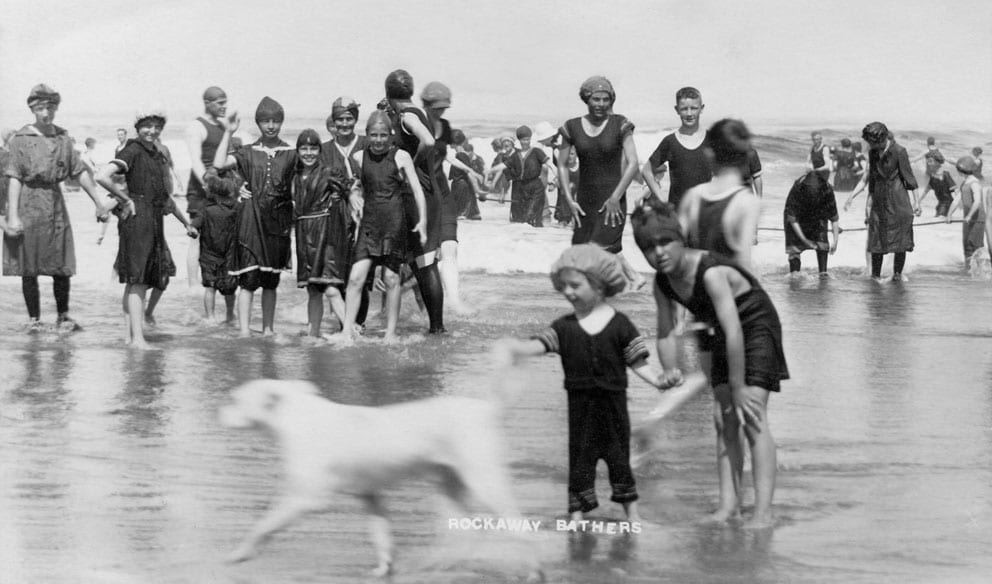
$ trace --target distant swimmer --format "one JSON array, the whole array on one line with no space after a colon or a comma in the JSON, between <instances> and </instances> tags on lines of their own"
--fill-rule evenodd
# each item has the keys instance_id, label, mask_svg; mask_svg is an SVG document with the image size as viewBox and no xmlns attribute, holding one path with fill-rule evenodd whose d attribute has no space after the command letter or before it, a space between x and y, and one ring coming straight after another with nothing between
<instances>
[{"instance_id":1,"label":"distant swimmer","mask_svg":"<svg viewBox=\"0 0 992 584\"><path fill-rule=\"evenodd\" d=\"M958 204L948 212L948 220L960 204L963 214L962 237L965 270L970 268L972 255L980 248L984 246L986 217L987 210L983 209L983 186L976 175L979 167L972 156L964 156L957 160L955 165L957 172L961 174L964 179L960 186L960 198Z\"/></svg>"},{"instance_id":2,"label":"distant swimmer","mask_svg":"<svg viewBox=\"0 0 992 584\"><path fill-rule=\"evenodd\" d=\"M852 191L857 185L859 177L855 170L856 162L856 154L853 149L851 140L848 138L843 138L840 143L840 147L834 151L834 161L835 171L833 187L834 191L847 192Z\"/></svg>"},{"instance_id":3,"label":"distant swimmer","mask_svg":"<svg viewBox=\"0 0 992 584\"><path fill-rule=\"evenodd\" d=\"M907 252L914 250L913 220L920 212L916 181L906 149L894 142L887 127L882 122L872 122L863 128L862 137L869 145L867 172L844 204L845 211L849 209L854 199L867 188L869 197L866 206L866 222L868 229L867 250L871 257L871 277L877 281L881 280L881 271L884 255L890 253L894 254L892 281L902 281Z\"/></svg>"},{"instance_id":4,"label":"distant swimmer","mask_svg":"<svg viewBox=\"0 0 992 584\"><path fill-rule=\"evenodd\" d=\"M806 164L807 171L814 171L821 175L825 180L829 180L829 176L832 169L832 162L829 151L823 142L822 133L818 131L813 131L810 136L812 144L807 157Z\"/></svg>"},{"instance_id":5,"label":"distant swimmer","mask_svg":"<svg viewBox=\"0 0 992 584\"><path fill-rule=\"evenodd\" d=\"M834 192L829 183L825 181L819 173L809 171L794 183L785 202L784 217L785 243L790 275L799 275L801 268L801 253L808 249L815 250L820 278L827 277L828 255L836 252L840 232L838 214ZM828 234L832 230L833 242L829 241Z\"/></svg>"}]
</instances>

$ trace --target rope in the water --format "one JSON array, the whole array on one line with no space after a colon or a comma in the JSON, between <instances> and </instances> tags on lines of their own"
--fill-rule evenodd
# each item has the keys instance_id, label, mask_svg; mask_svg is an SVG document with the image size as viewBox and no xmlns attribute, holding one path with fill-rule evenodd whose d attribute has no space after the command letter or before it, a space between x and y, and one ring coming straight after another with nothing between
<instances>
[{"instance_id":1,"label":"rope in the water","mask_svg":"<svg viewBox=\"0 0 992 584\"><path fill-rule=\"evenodd\" d=\"M943 220L932 221L920 223L914 223L913 227L927 226L932 225L944 225L950 223L961 223L964 221L960 219L955 219L948 222ZM840 228L841 233L842 232L866 231L868 227L856 227L854 228ZM785 228L779 227L759 227L758 231L785 231Z\"/></svg>"}]
</instances>

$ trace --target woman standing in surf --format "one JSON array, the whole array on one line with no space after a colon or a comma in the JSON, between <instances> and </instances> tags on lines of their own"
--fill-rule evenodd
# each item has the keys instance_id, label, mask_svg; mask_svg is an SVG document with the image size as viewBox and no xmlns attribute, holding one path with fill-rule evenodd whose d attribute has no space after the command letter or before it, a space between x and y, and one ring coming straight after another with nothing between
<instances>
[{"instance_id":1,"label":"woman standing in surf","mask_svg":"<svg viewBox=\"0 0 992 584\"><path fill-rule=\"evenodd\" d=\"M626 220L626 190L638 171L638 157L633 137L634 125L624 116L613 113L616 96L613 86L604 76L592 76L580 86L579 96L589 109L586 115L568 120L560 129L561 141L558 157L558 174L560 191L571 209L575 224L571 244L594 243L617 255L623 265L625 273L638 289L643 283L643 279L630 265L622 255L622 235ZM573 193L569 186L569 172L567 161L572 148L576 151L581 169L577 194Z\"/></svg>"}]
</instances>

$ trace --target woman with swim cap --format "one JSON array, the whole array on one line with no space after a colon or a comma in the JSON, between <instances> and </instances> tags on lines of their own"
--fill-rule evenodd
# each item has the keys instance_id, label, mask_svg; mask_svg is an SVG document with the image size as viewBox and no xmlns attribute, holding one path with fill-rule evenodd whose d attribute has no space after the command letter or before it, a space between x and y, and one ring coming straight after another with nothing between
<instances>
[{"instance_id":1,"label":"woman with swim cap","mask_svg":"<svg viewBox=\"0 0 992 584\"><path fill-rule=\"evenodd\" d=\"M31 331L41 330L38 275L51 276L58 315L57 324L60 330L76 330L80 327L69 316L70 279L76 272L76 263L72 227L59 183L69 178L77 177L81 186L94 203L98 219L105 221L110 216L102 204L93 180L89 175L66 130L53 123L61 101L60 94L43 83L32 88L26 102L35 119L34 123L26 125L10 137L6 165L1 169L8 184L6 209L0 208L0 216L6 212L7 221L3 249L3 275L20 277ZM133 209L124 198L129 214Z\"/></svg>"},{"instance_id":2,"label":"woman with swim cap","mask_svg":"<svg viewBox=\"0 0 992 584\"><path fill-rule=\"evenodd\" d=\"M633 137L634 125L624 116L613 113L616 96L613 86L604 76L592 76L580 86L579 97L587 106L587 115L567 120L560 129L561 141L558 163L559 186L571 209L575 223L572 244L594 243L619 256L626 274L634 283L635 288L643 284L643 280L622 256L622 235L626 220L626 191L638 170L638 157ZM568 183L569 173L567 163L569 152L576 149L581 169L577 194L573 193Z\"/></svg>"}]
</instances>

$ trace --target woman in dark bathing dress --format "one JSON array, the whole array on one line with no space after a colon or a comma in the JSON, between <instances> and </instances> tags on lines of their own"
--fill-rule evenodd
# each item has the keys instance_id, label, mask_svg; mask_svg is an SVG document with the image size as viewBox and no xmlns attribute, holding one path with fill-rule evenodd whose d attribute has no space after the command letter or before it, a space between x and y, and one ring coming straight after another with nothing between
<instances>
[{"instance_id":1,"label":"woman in dark bathing dress","mask_svg":"<svg viewBox=\"0 0 992 584\"><path fill-rule=\"evenodd\" d=\"M575 222L572 244L594 243L619 256L628 277L639 287L644 281L631 267L623 256L621 239L626 220L626 191L638 170L638 159L633 137L634 125L622 115L612 113L616 97L612 84L605 77L595 76L585 80L578 94L588 108L588 113L584 116L567 120L560 130L561 144L558 156L559 189L569 203ZM572 149L577 151L580 169L578 193L571 193L567 160Z\"/></svg>"}]
</instances>

